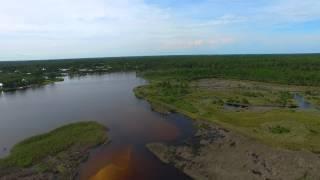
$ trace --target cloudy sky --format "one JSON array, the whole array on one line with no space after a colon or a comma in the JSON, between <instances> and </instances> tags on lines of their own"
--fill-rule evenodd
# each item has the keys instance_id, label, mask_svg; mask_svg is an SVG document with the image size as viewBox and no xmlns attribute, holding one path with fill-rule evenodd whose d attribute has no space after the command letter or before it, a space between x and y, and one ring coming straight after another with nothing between
<instances>
[{"instance_id":1,"label":"cloudy sky","mask_svg":"<svg viewBox=\"0 0 320 180\"><path fill-rule=\"evenodd\" d=\"M88 57L115 56L158 55L183 54L211 54L276 53L307 53L320 52L320 0L315 0L0 0L0 60L46 59Z\"/></svg>"}]
</instances>

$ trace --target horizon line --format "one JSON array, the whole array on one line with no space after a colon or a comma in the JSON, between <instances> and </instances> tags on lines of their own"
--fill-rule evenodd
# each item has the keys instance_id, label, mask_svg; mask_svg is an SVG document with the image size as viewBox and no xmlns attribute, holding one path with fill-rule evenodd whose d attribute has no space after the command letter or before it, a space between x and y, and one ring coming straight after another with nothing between
<instances>
[{"instance_id":1,"label":"horizon line","mask_svg":"<svg viewBox=\"0 0 320 180\"><path fill-rule=\"evenodd\" d=\"M44 61L54 61L73 60L82 60L99 59L126 58L137 58L156 57L169 57L188 56L246 56L265 55L316 55L320 54L320 52L315 52L317 53L242 53L231 53L229 54L225 53L219 54L178 54L158 55L145 55L137 56L139 55L125 56L104 56L88 57L84 57L60 58L54 58L42 59L38 59L10 60L0 60L0 63L13 62L25 62Z\"/></svg>"}]
</instances>

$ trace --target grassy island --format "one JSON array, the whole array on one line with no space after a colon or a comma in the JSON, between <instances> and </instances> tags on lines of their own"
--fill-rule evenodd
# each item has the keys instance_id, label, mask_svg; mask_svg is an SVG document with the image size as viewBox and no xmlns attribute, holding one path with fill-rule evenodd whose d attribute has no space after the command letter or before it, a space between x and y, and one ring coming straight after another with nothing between
<instances>
[{"instance_id":1,"label":"grassy island","mask_svg":"<svg viewBox=\"0 0 320 180\"><path fill-rule=\"evenodd\" d=\"M18 178L23 176L26 174L33 178L39 178L37 177L48 178L53 176L62 177L70 177L74 176L76 170L80 163L85 160L90 149L107 141L106 127L95 122L81 122L79 123L70 124L56 129L51 132L29 138L17 144L13 147L9 156L0 160L0 168L2 169L0 177L13 178Z\"/></svg>"}]
</instances>

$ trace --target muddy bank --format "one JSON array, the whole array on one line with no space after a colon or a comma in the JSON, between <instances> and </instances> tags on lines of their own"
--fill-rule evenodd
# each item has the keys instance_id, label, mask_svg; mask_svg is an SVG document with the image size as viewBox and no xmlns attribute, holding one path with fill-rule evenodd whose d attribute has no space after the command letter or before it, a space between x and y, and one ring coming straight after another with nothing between
<instances>
[{"instance_id":1,"label":"muddy bank","mask_svg":"<svg viewBox=\"0 0 320 180\"><path fill-rule=\"evenodd\" d=\"M28 168L8 168L0 171L0 180L17 180L15 179L27 180L48 179L46 180L63 179L75 179L78 174L78 168L80 164L84 162L87 158L89 154L90 148L83 148L81 149L77 148L73 148L73 149L65 152L59 153L59 155L52 157L48 157L39 165Z\"/></svg>"},{"instance_id":2,"label":"muddy bank","mask_svg":"<svg viewBox=\"0 0 320 180\"><path fill-rule=\"evenodd\" d=\"M280 149L275 149L239 134L219 127L210 123L196 121L195 124L199 127L196 134L193 137L178 145L169 145L157 143L147 145L148 149L152 152L162 161L173 165L188 175L195 179L207 180L216 179L241 179L245 180L256 179L286 179L290 180L301 179L320 179L320 155L309 152L297 151L292 151Z\"/></svg>"},{"instance_id":3,"label":"muddy bank","mask_svg":"<svg viewBox=\"0 0 320 180\"><path fill-rule=\"evenodd\" d=\"M88 157L91 150L102 144L106 143L110 140L107 135L107 128L99 123L93 122L80 122L63 126L47 133L31 137L22 141L14 146L10 151L10 155L0 160L0 180L14 180L18 179L27 180L48 179L46 180L61 179L75 179L78 175L79 167Z\"/></svg>"}]
</instances>

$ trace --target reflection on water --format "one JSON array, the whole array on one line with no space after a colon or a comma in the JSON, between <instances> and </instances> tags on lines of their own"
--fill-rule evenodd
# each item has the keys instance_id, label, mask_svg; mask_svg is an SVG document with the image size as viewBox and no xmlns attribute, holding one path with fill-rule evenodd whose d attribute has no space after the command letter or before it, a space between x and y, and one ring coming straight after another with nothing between
<instances>
[{"instance_id":1,"label":"reflection on water","mask_svg":"<svg viewBox=\"0 0 320 180\"><path fill-rule=\"evenodd\" d=\"M88 179L92 178L97 179L143 179L152 179L156 180L169 179L188 179L190 178L184 175L176 169L161 162L151 153L145 148L145 144L151 142L163 141L175 143L178 140L182 140L191 135L193 131L191 122L186 120L183 116L177 114L173 114L166 117L162 116L163 120L163 124L159 123L154 128L150 127L150 132L147 128L147 133L142 136L146 137L136 141L131 141L131 137L129 136L114 138L114 141L110 144L100 147L93 152L92 153L88 161L82 166L80 174L80 179ZM161 117L161 116L155 113L155 115ZM153 136L152 138L148 138L148 136Z\"/></svg>"},{"instance_id":2,"label":"reflection on water","mask_svg":"<svg viewBox=\"0 0 320 180\"><path fill-rule=\"evenodd\" d=\"M90 176L90 180L100 180L105 179L112 180L123 179L127 179L130 177L129 174L133 167L132 160L132 147L128 147L123 149L117 152L115 152L111 158L111 163L106 165L106 166L99 170L96 174L91 177Z\"/></svg>"},{"instance_id":3,"label":"reflection on water","mask_svg":"<svg viewBox=\"0 0 320 180\"><path fill-rule=\"evenodd\" d=\"M77 77L60 82L53 85L45 86L41 88L30 89L13 93L6 93L0 96L0 157L9 153L6 149L10 149L13 145L27 137L46 132L62 125L78 121L89 120L97 121L107 126L110 130L108 134L112 142L94 150L89 157L88 162L82 165L79 175L79 179L137 179L141 180L148 179L187 179L189 178L173 167L163 164L152 154L144 147L146 143L164 141L169 143L184 139L193 133L192 122L180 115L176 114L165 116L159 114L151 111L149 105L145 101L136 99L132 91L133 88L146 83L143 79L136 77L135 73L114 73L109 75Z\"/></svg>"},{"instance_id":4,"label":"reflection on water","mask_svg":"<svg viewBox=\"0 0 320 180\"><path fill-rule=\"evenodd\" d=\"M301 109L307 110L308 109L312 109L313 107L311 103L307 102L303 96L298 94L296 94L295 93L294 98L297 102L298 103L298 107Z\"/></svg>"}]
</instances>

